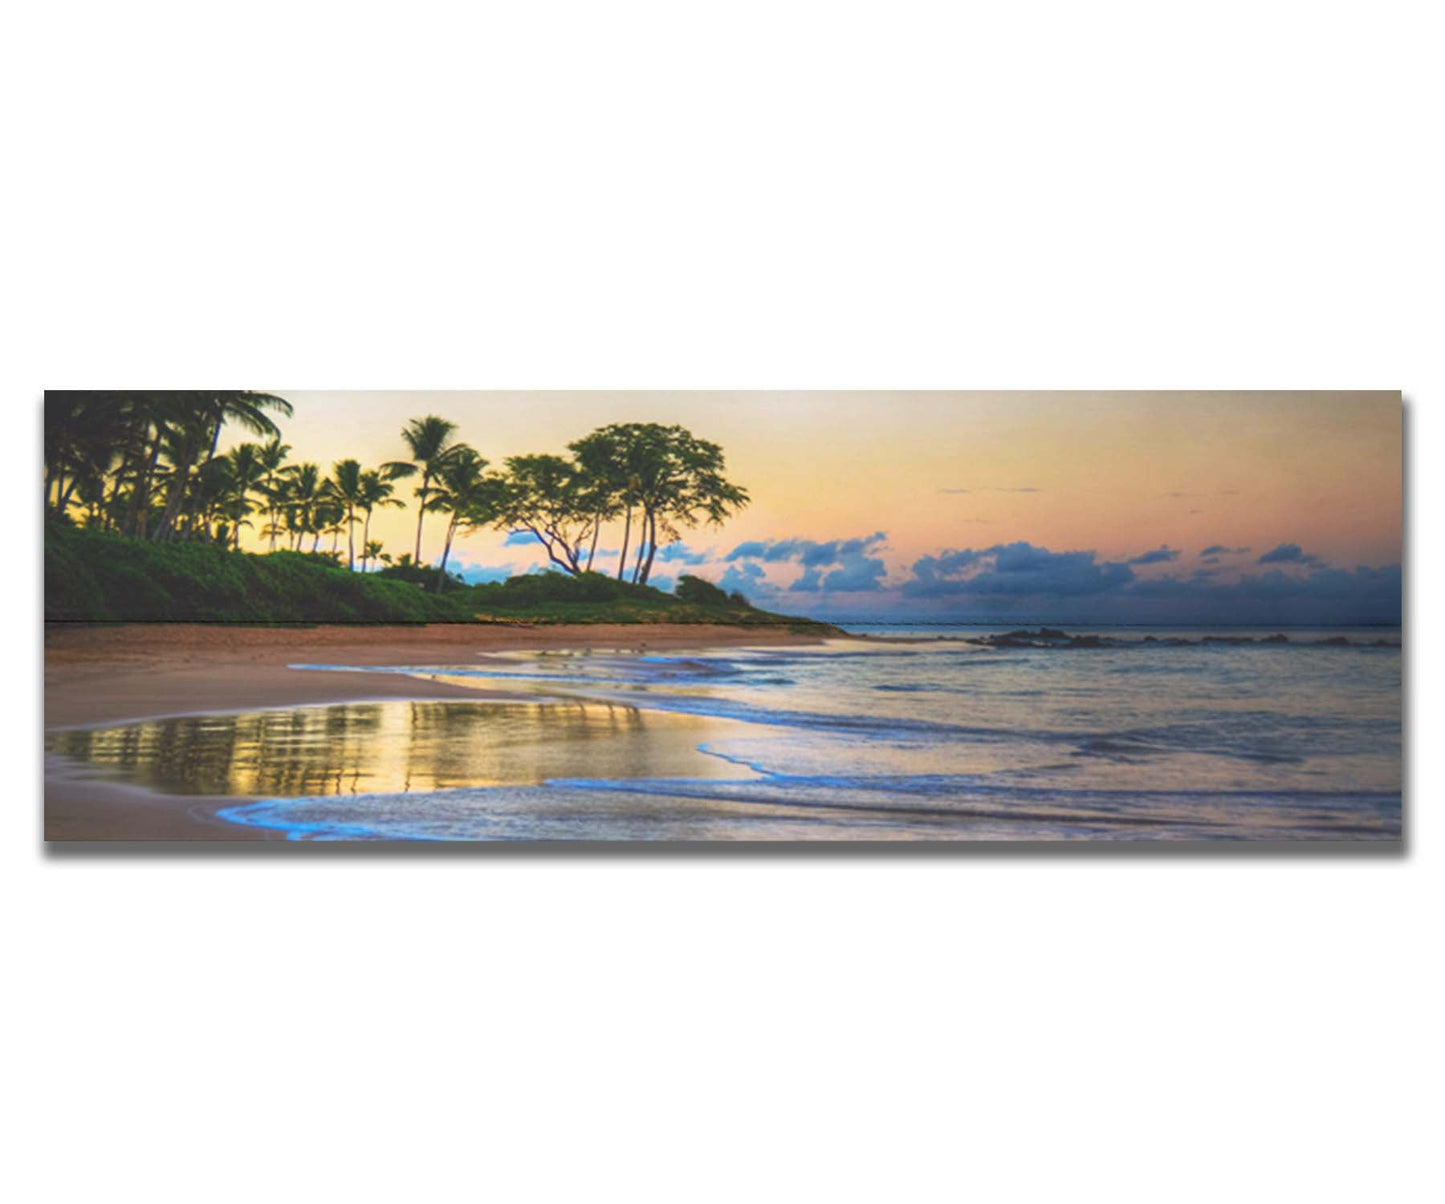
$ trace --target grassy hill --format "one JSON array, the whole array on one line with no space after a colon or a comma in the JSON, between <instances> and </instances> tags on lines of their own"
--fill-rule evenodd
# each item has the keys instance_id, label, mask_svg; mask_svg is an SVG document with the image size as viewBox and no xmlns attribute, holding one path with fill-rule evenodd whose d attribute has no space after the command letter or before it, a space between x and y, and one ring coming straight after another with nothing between
<instances>
[{"instance_id":1,"label":"grassy hill","mask_svg":"<svg viewBox=\"0 0 1445 1204\"><path fill-rule=\"evenodd\" d=\"M468 585L452 580L441 593L404 577L350 572L329 556L280 551L266 556L236 552L203 543L151 543L52 522L45 529L45 616L48 621L115 622L175 621L261 624L482 622L487 623L712 623L828 634L836 629L815 621L770 613L722 596L719 591L693 591L706 600L688 600L596 573L573 577L555 573L517 577L498 584Z\"/></svg>"}]
</instances>

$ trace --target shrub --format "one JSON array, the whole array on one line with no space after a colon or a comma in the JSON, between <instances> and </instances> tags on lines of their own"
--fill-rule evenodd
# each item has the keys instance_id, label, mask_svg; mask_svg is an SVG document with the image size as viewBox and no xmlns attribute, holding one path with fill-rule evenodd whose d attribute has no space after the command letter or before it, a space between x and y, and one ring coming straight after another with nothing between
<instances>
[{"instance_id":1,"label":"shrub","mask_svg":"<svg viewBox=\"0 0 1445 1204\"><path fill-rule=\"evenodd\" d=\"M678 579L674 592L678 599L689 604L706 606L727 607L730 603L728 594L718 586L702 578L689 574L683 574Z\"/></svg>"}]
</instances>

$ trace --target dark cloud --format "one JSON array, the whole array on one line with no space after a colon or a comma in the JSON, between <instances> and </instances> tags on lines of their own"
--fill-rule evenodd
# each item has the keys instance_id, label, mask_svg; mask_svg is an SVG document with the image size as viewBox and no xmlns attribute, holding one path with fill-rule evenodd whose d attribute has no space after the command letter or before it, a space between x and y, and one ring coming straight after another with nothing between
<instances>
[{"instance_id":1,"label":"dark cloud","mask_svg":"<svg viewBox=\"0 0 1445 1204\"><path fill-rule=\"evenodd\" d=\"M1399 623L1401 567L1333 569L1288 543L1272 563L1286 566L1305 564L1312 570L1306 575L1273 568L1234 579L1224 568L1205 568L1149 579L1135 576L1134 563L1164 563L1165 558L1149 552L1128 562L1101 561L1092 551L1055 552L1023 542L978 549L952 549L918 559L900 591L904 598L950 607L955 613L1020 611L1063 621L1249 622L1290 624L1307 623ZM1239 551L1216 545L1224 553Z\"/></svg>"},{"instance_id":2,"label":"dark cloud","mask_svg":"<svg viewBox=\"0 0 1445 1204\"><path fill-rule=\"evenodd\" d=\"M1230 548L1216 543L1201 550L1200 557L1242 554L1247 553L1252 549L1248 547Z\"/></svg>"},{"instance_id":3,"label":"dark cloud","mask_svg":"<svg viewBox=\"0 0 1445 1204\"><path fill-rule=\"evenodd\" d=\"M1323 566L1324 562L1319 557L1304 553L1300 545L1292 543L1282 543L1258 558L1258 565L1279 564L1294 564L1308 566Z\"/></svg>"},{"instance_id":4,"label":"dark cloud","mask_svg":"<svg viewBox=\"0 0 1445 1204\"><path fill-rule=\"evenodd\" d=\"M694 550L685 543L676 542L659 548L656 556L656 560L667 563L679 563L687 565L697 565L705 563L711 559L711 550L705 551Z\"/></svg>"},{"instance_id":5,"label":"dark cloud","mask_svg":"<svg viewBox=\"0 0 1445 1204\"><path fill-rule=\"evenodd\" d=\"M1126 563L1098 562L1095 551L1055 552L1022 541L983 549L947 550L935 556L924 556L913 564L913 578L902 586L905 596L920 597L973 596L1014 598L1032 596L1063 597L1089 595L1111 590L1134 580L1134 572Z\"/></svg>"},{"instance_id":6,"label":"dark cloud","mask_svg":"<svg viewBox=\"0 0 1445 1204\"><path fill-rule=\"evenodd\" d=\"M1129 559L1126 563L1133 566L1144 566L1175 561L1180 557L1180 550L1170 548L1166 545L1161 545L1160 547Z\"/></svg>"},{"instance_id":7,"label":"dark cloud","mask_svg":"<svg viewBox=\"0 0 1445 1204\"><path fill-rule=\"evenodd\" d=\"M1352 571L1323 567L1305 577L1276 570L1246 575L1231 584L1208 581L1197 574L1191 578L1167 578L1137 582L1128 589L1130 598L1159 599L1236 614L1261 614L1261 604L1267 605L1274 616L1285 621L1305 619L1339 622L1399 622L1402 576L1399 564L1380 568L1358 567Z\"/></svg>"},{"instance_id":8,"label":"dark cloud","mask_svg":"<svg viewBox=\"0 0 1445 1204\"><path fill-rule=\"evenodd\" d=\"M749 561L729 566L716 584L727 592L740 591L753 597L779 592L767 581L765 572L759 564Z\"/></svg>"},{"instance_id":9,"label":"dark cloud","mask_svg":"<svg viewBox=\"0 0 1445 1204\"><path fill-rule=\"evenodd\" d=\"M882 589L886 571L885 563L872 553L887 541L886 532L879 531L867 536L839 540L817 541L794 538L740 543L724 558L735 567L740 563L745 571L756 570L754 581L763 575L758 563L798 563L805 572L789 587L792 592L874 592Z\"/></svg>"}]
</instances>

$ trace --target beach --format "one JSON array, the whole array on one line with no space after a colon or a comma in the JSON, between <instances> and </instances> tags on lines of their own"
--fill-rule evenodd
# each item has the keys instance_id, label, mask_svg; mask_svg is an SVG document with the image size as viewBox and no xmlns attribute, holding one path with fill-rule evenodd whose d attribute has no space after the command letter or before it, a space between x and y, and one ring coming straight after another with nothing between
<instances>
[{"instance_id":1,"label":"beach","mask_svg":"<svg viewBox=\"0 0 1445 1204\"><path fill-rule=\"evenodd\" d=\"M821 643L817 638L783 631L710 625L484 625L260 627L162 623L113 626L46 624L44 718L46 732L184 715L393 699L517 699L515 690L465 687L398 674L343 674L295 669L291 665L319 662L369 666L488 664L489 655L565 649L614 649L640 653L673 649L785 646ZM45 770L45 840L249 840L277 838L277 833L218 820L215 811L239 799L161 794L85 775L64 759L47 755Z\"/></svg>"},{"instance_id":2,"label":"beach","mask_svg":"<svg viewBox=\"0 0 1445 1204\"><path fill-rule=\"evenodd\" d=\"M53 840L1077 840L1399 839L1399 642L1375 631L1268 633L1165 630L1108 636L948 630L926 639L896 631L833 640L755 628L639 625L261 628L163 625L51 629L46 648L46 838Z\"/></svg>"}]
</instances>

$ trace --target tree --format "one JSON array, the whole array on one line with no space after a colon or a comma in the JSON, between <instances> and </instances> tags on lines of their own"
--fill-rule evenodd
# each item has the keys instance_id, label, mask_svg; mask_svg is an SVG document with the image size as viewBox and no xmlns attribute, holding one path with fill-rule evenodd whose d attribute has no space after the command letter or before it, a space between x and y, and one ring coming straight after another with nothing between
<instances>
[{"instance_id":1,"label":"tree","mask_svg":"<svg viewBox=\"0 0 1445 1204\"><path fill-rule=\"evenodd\" d=\"M265 469L261 457L262 449L253 443L247 442L234 447L225 457L211 461L212 464L224 464L226 468L227 504L234 513L232 524L232 542L234 550L239 550L239 531L247 515L253 511L250 499L251 492L261 490Z\"/></svg>"},{"instance_id":2,"label":"tree","mask_svg":"<svg viewBox=\"0 0 1445 1204\"><path fill-rule=\"evenodd\" d=\"M312 463L303 463L292 467L285 491L285 507L287 528L293 535L292 550L299 550L302 536L312 532L316 506L323 497L323 483L318 465Z\"/></svg>"},{"instance_id":3,"label":"tree","mask_svg":"<svg viewBox=\"0 0 1445 1204\"><path fill-rule=\"evenodd\" d=\"M411 420L401 433L409 454L408 460L388 462L381 467L394 478L410 477L420 472L422 477L421 484L416 493L419 503L416 537L413 561L421 563L422 526L433 480L437 477L448 458L457 454L465 445L455 441L456 424L433 414L423 418Z\"/></svg>"},{"instance_id":4,"label":"tree","mask_svg":"<svg viewBox=\"0 0 1445 1204\"><path fill-rule=\"evenodd\" d=\"M367 566L371 561L380 559L384 563L389 563L391 558L383 552L383 544L379 541L363 540L362 571L367 571Z\"/></svg>"},{"instance_id":5,"label":"tree","mask_svg":"<svg viewBox=\"0 0 1445 1204\"><path fill-rule=\"evenodd\" d=\"M354 527L357 520L356 511L362 500L362 480L363 472L357 460L349 458L333 464L332 477L327 483L327 497L339 504L344 510L348 542L348 570L355 571Z\"/></svg>"},{"instance_id":6,"label":"tree","mask_svg":"<svg viewBox=\"0 0 1445 1204\"><path fill-rule=\"evenodd\" d=\"M506 473L497 517L499 526L530 532L542 545L552 563L572 576L580 573L583 548L596 530L597 503L588 478L577 465L559 456L542 454L509 457L506 461Z\"/></svg>"},{"instance_id":7,"label":"tree","mask_svg":"<svg viewBox=\"0 0 1445 1204\"><path fill-rule=\"evenodd\" d=\"M381 507L401 507L403 504L400 499L394 497L395 488L391 483L387 472L384 468L380 470L367 470L361 474L359 497L358 504L363 514L363 548L370 546L369 527L374 509ZM363 570L369 557L363 555Z\"/></svg>"},{"instance_id":8,"label":"tree","mask_svg":"<svg viewBox=\"0 0 1445 1204\"><path fill-rule=\"evenodd\" d=\"M281 501L284 496L285 461L291 450L291 446L282 442L278 435L260 447L256 457L261 471L259 489L267 500L268 526L262 531L270 537L269 551L274 551L276 538L281 528L277 521Z\"/></svg>"},{"instance_id":9,"label":"tree","mask_svg":"<svg viewBox=\"0 0 1445 1204\"><path fill-rule=\"evenodd\" d=\"M578 502L590 508L593 516L592 532L585 570L592 571L596 553L598 536L604 523L615 519L624 509L631 480L626 432L633 428L616 425L599 429L568 445L582 478ZM619 565L619 579L625 562L628 532L624 532L624 548Z\"/></svg>"},{"instance_id":10,"label":"tree","mask_svg":"<svg viewBox=\"0 0 1445 1204\"><path fill-rule=\"evenodd\" d=\"M275 437L280 433L270 415L272 411L289 416L293 412L290 403L275 395L246 391L173 394L179 413L174 415L168 429L171 439L173 472L164 508L154 538L161 541L173 538L192 470L203 454L207 462L214 458L221 429L229 419L254 434Z\"/></svg>"},{"instance_id":11,"label":"tree","mask_svg":"<svg viewBox=\"0 0 1445 1204\"><path fill-rule=\"evenodd\" d=\"M429 504L432 509L449 515L443 551L439 564L435 587L439 593L446 581L446 566L455 535L459 530L495 523L502 507L504 488L497 475L486 473L488 462L468 446L462 448L444 460L440 470L436 488Z\"/></svg>"},{"instance_id":12,"label":"tree","mask_svg":"<svg viewBox=\"0 0 1445 1204\"><path fill-rule=\"evenodd\" d=\"M588 439L601 435L601 445L612 450L607 477L617 509L625 512L626 520L618 576L625 572L634 513L640 511L640 527L632 575L633 582L647 583L661 536L670 542L680 537L679 528L704 524L717 525L749 503L747 491L726 479L724 455L719 445L698 438L679 425L619 424L603 428Z\"/></svg>"}]
</instances>

